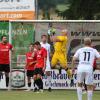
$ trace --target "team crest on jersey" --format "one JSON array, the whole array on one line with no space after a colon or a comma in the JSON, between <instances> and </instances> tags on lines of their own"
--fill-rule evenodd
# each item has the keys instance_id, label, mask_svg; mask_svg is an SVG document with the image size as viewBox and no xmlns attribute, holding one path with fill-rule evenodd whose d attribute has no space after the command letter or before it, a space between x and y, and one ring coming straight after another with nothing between
<instances>
[{"instance_id":1,"label":"team crest on jersey","mask_svg":"<svg viewBox=\"0 0 100 100\"><path fill-rule=\"evenodd\" d=\"M38 53L41 54L41 51Z\"/></svg>"},{"instance_id":2,"label":"team crest on jersey","mask_svg":"<svg viewBox=\"0 0 100 100\"><path fill-rule=\"evenodd\" d=\"M6 48L9 48L7 45Z\"/></svg>"}]
</instances>

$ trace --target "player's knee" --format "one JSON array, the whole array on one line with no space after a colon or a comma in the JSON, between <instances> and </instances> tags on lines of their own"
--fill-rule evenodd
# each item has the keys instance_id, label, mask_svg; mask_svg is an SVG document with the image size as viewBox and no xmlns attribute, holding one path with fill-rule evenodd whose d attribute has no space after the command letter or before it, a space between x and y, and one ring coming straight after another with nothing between
<instances>
[{"instance_id":1,"label":"player's knee","mask_svg":"<svg viewBox=\"0 0 100 100\"><path fill-rule=\"evenodd\" d=\"M37 74L37 79L39 79L43 77L39 74Z\"/></svg>"},{"instance_id":2,"label":"player's knee","mask_svg":"<svg viewBox=\"0 0 100 100\"><path fill-rule=\"evenodd\" d=\"M82 87L82 83L78 83L78 87Z\"/></svg>"},{"instance_id":3,"label":"player's knee","mask_svg":"<svg viewBox=\"0 0 100 100\"><path fill-rule=\"evenodd\" d=\"M87 85L87 90L93 90L93 85Z\"/></svg>"},{"instance_id":4,"label":"player's knee","mask_svg":"<svg viewBox=\"0 0 100 100\"><path fill-rule=\"evenodd\" d=\"M51 75L51 72L50 71L46 71L46 75L49 76Z\"/></svg>"},{"instance_id":5,"label":"player's knee","mask_svg":"<svg viewBox=\"0 0 100 100\"><path fill-rule=\"evenodd\" d=\"M36 80L37 78L36 74L35 76L34 74L33 79Z\"/></svg>"}]
</instances>

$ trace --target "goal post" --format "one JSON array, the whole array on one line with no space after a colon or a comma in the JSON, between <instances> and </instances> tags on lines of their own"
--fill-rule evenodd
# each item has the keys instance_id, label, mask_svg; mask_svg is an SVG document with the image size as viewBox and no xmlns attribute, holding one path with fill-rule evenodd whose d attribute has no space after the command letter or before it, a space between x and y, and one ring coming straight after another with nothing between
<instances>
[{"instance_id":1,"label":"goal post","mask_svg":"<svg viewBox=\"0 0 100 100\"><path fill-rule=\"evenodd\" d=\"M91 38L93 42L93 46L100 52L100 20L10 20L9 23L9 42L13 45L15 49L15 53L12 54L10 51L10 69L23 69L25 65L25 54L28 50L28 46L30 42L39 41L41 41L41 35L45 34L48 35L52 34L52 28L54 29L55 35L60 35L61 31L64 29L68 29L68 44L66 48L67 48L67 54L69 66L71 66L70 65L72 58L73 55L77 49L83 46L83 40L85 37L89 37ZM74 86L73 88L68 86L67 87L59 86L57 87L55 86L52 88L57 89L75 89L76 87ZM63 79L58 79L59 80L59 84L63 84L65 81L64 77ZM56 77L55 75L55 77L56 79L52 79L52 85L54 82L58 82ZM52 76L53 78L55 74L56 75L56 72L52 72ZM46 89L46 79L44 79L45 87ZM98 88L99 89L100 89L99 85ZM69 82L69 79L65 79L68 80ZM97 81L96 81L97 83L99 82Z\"/></svg>"}]
</instances>

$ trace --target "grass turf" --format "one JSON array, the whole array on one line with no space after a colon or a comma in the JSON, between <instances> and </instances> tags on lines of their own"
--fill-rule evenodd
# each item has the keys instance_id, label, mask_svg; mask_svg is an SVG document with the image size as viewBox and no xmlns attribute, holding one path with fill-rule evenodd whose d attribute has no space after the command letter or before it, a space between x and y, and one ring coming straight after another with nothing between
<instances>
[{"instance_id":1,"label":"grass turf","mask_svg":"<svg viewBox=\"0 0 100 100\"><path fill-rule=\"evenodd\" d=\"M35 93L31 91L32 92L20 91L0 91L0 100L77 100L77 96L76 91L72 91L68 90L70 91L66 90L54 90L51 92L45 91L42 93ZM100 100L100 91L95 91L93 96L93 100ZM83 94L83 100L88 100L86 99L87 95L85 94Z\"/></svg>"}]
</instances>

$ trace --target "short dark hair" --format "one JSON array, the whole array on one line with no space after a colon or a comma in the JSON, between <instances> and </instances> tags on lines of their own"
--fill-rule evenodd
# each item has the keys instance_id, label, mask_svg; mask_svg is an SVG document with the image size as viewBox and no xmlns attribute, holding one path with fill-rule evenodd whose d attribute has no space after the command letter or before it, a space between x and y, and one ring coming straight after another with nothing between
<instances>
[{"instance_id":1,"label":"short dark hair","mask_svg":"<svg viewBox=\"0 0 100 100\"><path fill-rule=\"evenodd\" d=\"M33 44L36 45L41 45L39 41L37 41Z\"/></svg>"},{"instance_id":2,"label":"short dark hair","mask_svg":"<svg viewBox=\"0 0 100 100\"><path fill-rule=\"evenodd\" d=\"M3 37L7 37L7 35L2 35L1 38L2 41Z\"/></svg>"},{"instance_id":3,"label":"short dark hair","mask_svg":"<svg viewBox=\"0 0 100 100\"><path fill-rule=\"evenodd\" d=\"M34 43L30 43L29 45L33 45L34 47Z\"/></svg>"},{"instance_id":4,"label":"short dark hair","mask_svg":"<svg viewBox=\"0 0 100 100\"><path fill-rule=\"evenodd\" d=\"M46 37L48 36L44 34L45 35L41 35L41 38Z\"/></svg>"}]
</instances>

